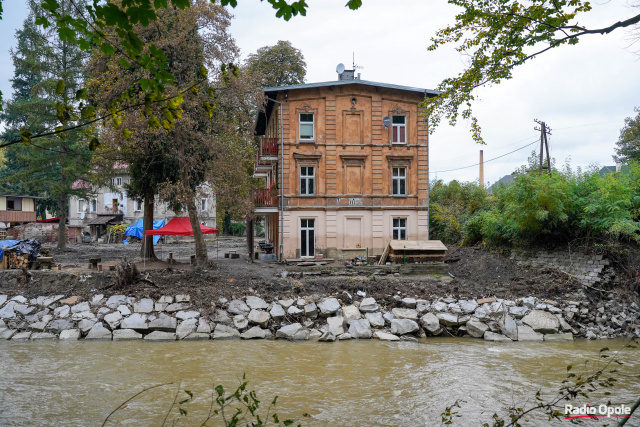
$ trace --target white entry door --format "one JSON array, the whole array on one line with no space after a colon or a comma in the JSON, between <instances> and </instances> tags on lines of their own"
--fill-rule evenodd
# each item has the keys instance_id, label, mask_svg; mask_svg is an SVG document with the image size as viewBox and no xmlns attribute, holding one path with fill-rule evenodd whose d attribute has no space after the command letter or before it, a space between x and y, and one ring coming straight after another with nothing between
<instances>
[{"instance_id":1,"label":"white entry door","mask_svg":"<svg viewBox=\"0 0 640 427\"><path fill-rule=\"evenodd\" d=\"M301 219L300 230L300 257L309 257L315 255L315 236L314 219Z\"/></svg>"}]
</instances>

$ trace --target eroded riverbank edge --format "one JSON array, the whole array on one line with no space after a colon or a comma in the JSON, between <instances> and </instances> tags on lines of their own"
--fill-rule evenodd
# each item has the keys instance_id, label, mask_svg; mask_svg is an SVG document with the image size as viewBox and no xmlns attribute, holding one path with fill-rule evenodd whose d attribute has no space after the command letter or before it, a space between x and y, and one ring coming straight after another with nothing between
<instances>
[{"instance_id":1,"label":"eroded riverbank edge","mask_svg":"<svg viewBox=\"0 0 640 427\"><path fill-rule=\"evenodd\" d=\"M293 277L282 277L267 279L271 286L259 291L247 286L238 286L229 278L218 280L216 291L209 286L207 292L190 282L194 272L185 271L175 276L192 286L178 287L183 293L171 293L172 287L159 285L162 276L142 280L133 292L119 292L113 288L110 272L83 274L67 274L63 272L35 271L27 285L21 283L21 271L0 272L0 279L4 293L0 294L0 338L18 340L58 339L159 340L220 339L274 339L335 341L347 339L413 340L433 336L469 336L492 341L532 341L572 340L576 338L598 339L631 336L640 337L640 311L636 302L617 300L593 302L574 289L568 290L564 298L544 298L530 295L501 298L487 296L480 298L454 297L453 280L448 276L426 276L403 280L394 274L389 277L363 276L333 276L330 292L315 292L314 279L300 280ZM67 291L59 294L61 280ZM15 288L15 292L5 292L9 288Z\"/></svg>"}]
</instances>

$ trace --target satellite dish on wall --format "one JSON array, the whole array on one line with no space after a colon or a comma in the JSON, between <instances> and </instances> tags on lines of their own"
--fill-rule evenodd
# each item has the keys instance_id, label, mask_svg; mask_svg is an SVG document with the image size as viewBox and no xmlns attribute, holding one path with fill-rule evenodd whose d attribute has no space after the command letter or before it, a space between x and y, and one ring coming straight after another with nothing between
<instances>
[{"instance_id":1,"label":"satellite dish on wall","mask_svg":"<svg viewBox=\"0 0 640 427\"><path fill-rule=\"evenodd\" d=\"M385 128L386 129L387 129L391 122L391 120L389 116L385 116L383 119L383 124Z\"/></svg>"},{"instance_id":2,"label":"satellite dish on wall","mask_svg":"<svg viewBox=\"0 0 640 427\"><path fill-rule=\"evenodd\" d=\"M343 63L339 63L336 68L336 72L339 74L342 74L345 70L345 65Z\"/></svg>"}]
</instances>

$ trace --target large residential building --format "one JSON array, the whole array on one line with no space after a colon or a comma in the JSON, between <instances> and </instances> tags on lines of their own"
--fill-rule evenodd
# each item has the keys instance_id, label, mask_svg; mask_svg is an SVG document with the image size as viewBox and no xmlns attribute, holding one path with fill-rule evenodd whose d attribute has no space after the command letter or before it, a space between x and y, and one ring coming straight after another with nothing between
<instances>
[{"instance_id":1,"label":"large residential building","mask_svg":"<svg viewBox=\"0 0 640 427\"><path fill-rule=\"evenodd\" d=\"M427 97L435 97L437 91L361 80L350 70L342 70L339 81L266 88L264 92L267 101L255 124L255 134L261 138L253 176L264 179L264 188L252 190L253 215L265 217L267 243L273 244L278 254L281 242L283 255L287 259L317 256L347 258L366 254L380 254L390 239L428 240L428 128L420 104Z\"/></svg>"}]
</instances>

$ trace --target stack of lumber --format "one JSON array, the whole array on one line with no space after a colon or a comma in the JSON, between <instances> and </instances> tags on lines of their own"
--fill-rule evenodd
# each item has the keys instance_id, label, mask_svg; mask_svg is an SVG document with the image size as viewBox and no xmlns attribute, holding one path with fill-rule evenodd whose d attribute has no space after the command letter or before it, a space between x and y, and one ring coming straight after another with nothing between
<instances>
[{"instance_id":1,"label":"stack of lumber","mask_svg":"<svg viewBox=\"0 0 640 427\"><path fill-rule=\"evenodd\" d=\"M385 248L378 264L383 265L387 262L394 264L416 263L439 262L443 262L447 248L441 241L437 240L418 241L398 240L391 240Z\"/></svg>"},{"instance_id":2,"label":"stack of lumber","mask_svg":"<svg viewBox=\"0 0 640 427\"><path fill-rule=\"evenodd\" d=\"M16 252L5 250L4 253L3 267L6 269L19 269L23 267L25 268L29 268L30 264L29 260L30 256L29 254L17 254Z\"/></svg>"}]
</instances>

